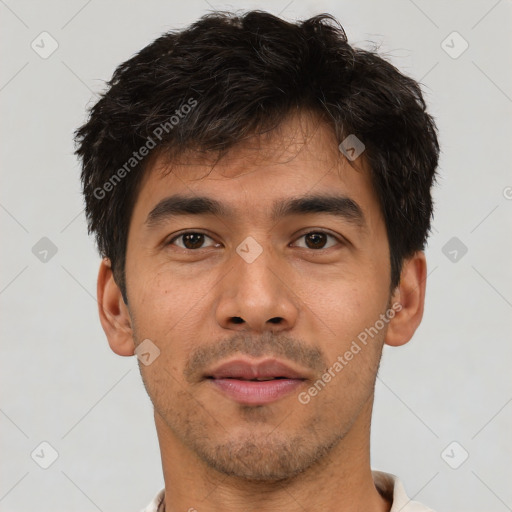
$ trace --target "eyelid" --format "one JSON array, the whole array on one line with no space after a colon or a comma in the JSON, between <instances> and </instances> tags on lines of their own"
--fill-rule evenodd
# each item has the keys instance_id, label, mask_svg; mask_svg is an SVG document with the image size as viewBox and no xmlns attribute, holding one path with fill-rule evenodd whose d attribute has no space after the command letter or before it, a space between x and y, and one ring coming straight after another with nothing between
<instances>
[{"instance_id":1,"label":"eyelid","mask_svg":"<svg viewBox=\"0 0 512 512\"><path fill-rule=\"evenodd\" d=\"M307 230L296 236L294 243L299 239L309 234L315 233L316 234L324 234L333 238L341 245L347 244L349 242L345 238L340 235L331 232L331 231L320 228L307 228ZM326 248L317 249L309 249L317 252L318 252L332 248L331 246Z\"/></svg>"},{"instance_id":2,"label":"eyelid","mask_svg":"<svg viewBox=\"0 0 512 512\"><path fill-rule=\"evenodd\" d=\"M198 249L189 249L176 245L174 242L178 239L187 234L201 234L218 244L213 237L209 235L200 229L195 229L191 230L189 229L174 234L169 240L165 242L165 245L175 245L177 247L186 251L198 251L212 246L202 247ZM295 243L298 240L309 234L315 233L324 234L333 238L340 244L343 245L349 243L344 237L322 228L307 228L307 230L298 235L295 236L294 241L290 243L290 245ZM319 249L310 249L317 252L321 251L325 248ZM307 247L302 247L300 248L309 249ZM332 247L328 247L324 249L329 249Z\"/></svg>"},{"instance_id":3,"label":"eyelid","mask_svg":"<svg viewBox=\"0 0 512 512\"><path fill-rule=\"evenodd\" d=\"M164 245L175 245L174 242L178 239L185 235L190 234L199 234L203 235L211 240L216 243L217 243L214 238L203 231L199 229L195 229L191 230L189 229L181 232L176 233L172 235L172 237L165 242ZM202 247L199 249L188 249L184 247L176 246L179 248L188 251L197 251L201 249L207 248L209 247Z\"/></svg>"}]
</instances>

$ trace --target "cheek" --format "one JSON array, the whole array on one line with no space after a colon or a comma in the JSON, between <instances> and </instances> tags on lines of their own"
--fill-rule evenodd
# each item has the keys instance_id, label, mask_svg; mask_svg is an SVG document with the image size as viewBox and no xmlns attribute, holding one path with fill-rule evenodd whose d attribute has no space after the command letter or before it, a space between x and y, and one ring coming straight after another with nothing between
<instances>
[{"instance_id":1,"label":"cheek","mask_svg":"<svg viewBox=\"0 0 512 512\"><path fill-rule=\"evenodd\" d=\"M186 278L182 278L179 274L161 269L156 269L152 271L139 272L137 276L130 281L129 299L135 312L139 330L143 329L155 333L164 332L168 333L182 322L186 320L188 316L193 315L208 287L208 283L199 283L190 275Z\"/></svg>"},{"instance_id":2,"label":"cheek","mask_svg":"<svg viewBox=\"0 0 512 512\"><path fill-rule=\"evenodd\" d=\"M212 305L211 298L219 279L214 276L190 272L185 276L162 270L150 272L146 270L131 281L129 300L133 323L133 332L136 345L148 338L161 350L158 360L149 367L140 367L150 381L157 377L159 368L167 377L182 380L181 372L188 359L190 352L197 346L205 343L210 329ZM169 389L168 382L161 382L165 389Z\"/></svg>"},{"instance_id":3,"label":"cheek","mask_svg":"<svg viewBox=\"0 0 512 512\"><path fill-rule=\"evenodd\" d=\"M325 376L333 382L328 386L330 391L325 394L325 400L338 400L340 396L358 402L372 389L380 357L387 324L380 320L380 315L385 313L388 297L386 281L376 279L373 274L360 272L357 278L329 284L309 296L316 323L310 338L322 348L331 372L331 377Z\"/></svg>"},{"instance_id":4,"label":"cheek","mask_svg":"<svg viewBox=\"0 0 512 512\"><path fill-rule=\"evenodd\" d=\"M308 283L305 279L301 285L301 296L306 306L306 314L308 309L325 327L332 335L341 339L346 339L347 335L352 336L357 335L359 331L372 324L379 318L379 314L384 312L389 296L387 279L383 279L374 273L361 269L362 271L344 275L338 279L331 279L322 283L314 282Z\"/></svg>"},{"instance_id":5,"label":"cheek","mask_svg":"<svg viewBox=\"0 0 512 512\"><path fill-rule=\"evenodd\" d=\"M321 382L316 384L318 395L317 407L328 411L334 422L356 414L357 410L372 394L381 354L387 324L380 322L380 316L385 310L387 295L377 293L375 289L351 288L349 292L335 302L325 302L325 307L330 309L324 320L330 330L322 329L329 334L321 339L314 335L325 354L328 366L324 374L320 377ZM310 388L313 395L317 392Z\"/></svg>"}]
</instances>

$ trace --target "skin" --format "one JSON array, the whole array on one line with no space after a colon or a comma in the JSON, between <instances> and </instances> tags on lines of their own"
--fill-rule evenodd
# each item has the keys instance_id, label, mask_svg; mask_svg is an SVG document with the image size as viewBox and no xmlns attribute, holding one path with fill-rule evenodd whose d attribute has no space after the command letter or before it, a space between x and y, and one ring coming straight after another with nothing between
<instances>
[{"instance_id":1,"label":"skin","mask_svg":"<svg viewBox=\"0 0 512 512\"><path fill-rule=\"evenodd\" d=\"M127 306L114 279L108 258L101 263L98 281L99 314L111 348L115 353L129 357L143 340L150 339L161 353L148 367L139 363L142 377L154 408L166 489L166 511L197 509L201 511L388 511L391 505L377 492L370 469L370 425L375 382L383 344L397 346L407 343L422 320L427 262L421 250L405 261L399 286L390 294L389 249L385 225L363 156L350 164L338 150L338 142L329 126L306 114L287 118L276 131L261 138L253 137L233 149L215 165L190 153L172 166L161 157L154 160L144 176L130 221L126 260ZM223 395L203 375L211 367L237 354L258 360L265 356L283 359L307 378L298 390L265 406L244 406ZM295 214L276 221L269 218L273 201L312 193L346 195L355 200L365 215L365 227L326 213ZM233 218L207 214L170 217L149 228L146 222L149 212L163 199L175 193L211 196L237 211ZM391 304L401 304L400 310L307 405L298 400L299 393L308 390L366 328L372 327ZM256 239L263 252L250 264L235 251L248 235ZM199 249L190 249L183 238L173 239L186 231L207 234ZM320 231L329 232L318 249L305 234Z\"/></svg>"}]
</instances>

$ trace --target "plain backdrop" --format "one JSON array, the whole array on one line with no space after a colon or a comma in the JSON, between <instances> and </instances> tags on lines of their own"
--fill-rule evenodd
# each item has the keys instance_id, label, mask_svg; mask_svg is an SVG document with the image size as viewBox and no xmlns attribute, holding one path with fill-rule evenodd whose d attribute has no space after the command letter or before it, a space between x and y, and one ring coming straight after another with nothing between
<instances>
[{"instance_id":1,"label":"plain backdrop","mask_svg":"<svg viewBox=\"0 0 512 512\"><path fill-rule=\"evenodd\" d=\"M409 495L439 511L512 511L512 430L511 327L512 299L512 65L512 2L508 0L451 1L401 0L242 1L232 4L204 0L172 1L0 0L0 36L1 182L0 199L1 255L0 296L2 338L0 424L1 434L0 511L139 511L164 486L150 400L143 387L135 358L121 358L110 351L97 317L94 284L100 259L84 222L78 163L73 153L72 132L85 120L86 110L118 65L165 31L186 26L210 10L260 8L293 20L328 11L344 25L351 43L364 48L380 47L380 52L404 72L421 81L430 111L437 120L442 151L435 201L434 229L426 252L429 272L424 320L410 344L385 351L377 383L372 435L372 467L400 475Z\"/></svg>"}]
</instances>

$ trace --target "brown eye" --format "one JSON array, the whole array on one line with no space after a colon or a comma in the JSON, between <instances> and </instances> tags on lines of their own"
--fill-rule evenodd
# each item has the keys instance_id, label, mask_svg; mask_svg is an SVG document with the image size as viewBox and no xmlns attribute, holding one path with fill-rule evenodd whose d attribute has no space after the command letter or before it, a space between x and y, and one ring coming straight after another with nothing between
<instances>
[{"instance_id":1,"label":"brown eye","mask_svg":"<svg viewBox=\"0 0 512 512\"><path fill-rule=\"evenodd\" d=\"M313 231L315 232L310 232L303 235L298 239L305 239L305 245L300 246L310 249L314 249L318 250L321 249L325 249L333 246L338 241L334 236L328 233L320 231ZM327 246L330 237L335 242Z\"/></svg>"},{"instance_id":2,"label":"brown eye","mask_svg":"<svg viewBox=\"0 0 512 512\"><path fill-rule=\"evenodd\" d=\"M323 233L310 233L306 235L305 236L306 244L309 248L316 249L323 248L326 242L327 236Z\"/></svg>"},{"instance_id":3,"label":"brown eye","mask_svg":"<svg viewBox=\"0 0 512 512\"><path fill-rule=\"evenodd\" d=\"M205 234L197 232L187 232L180 235L172 239L168 244L174 244L182 248L191 250L203 248L203 243L204 245L206 239L213 240ZM181 243L174 243L177 241L181 241Z\"/></svg>"}]
</instances>

